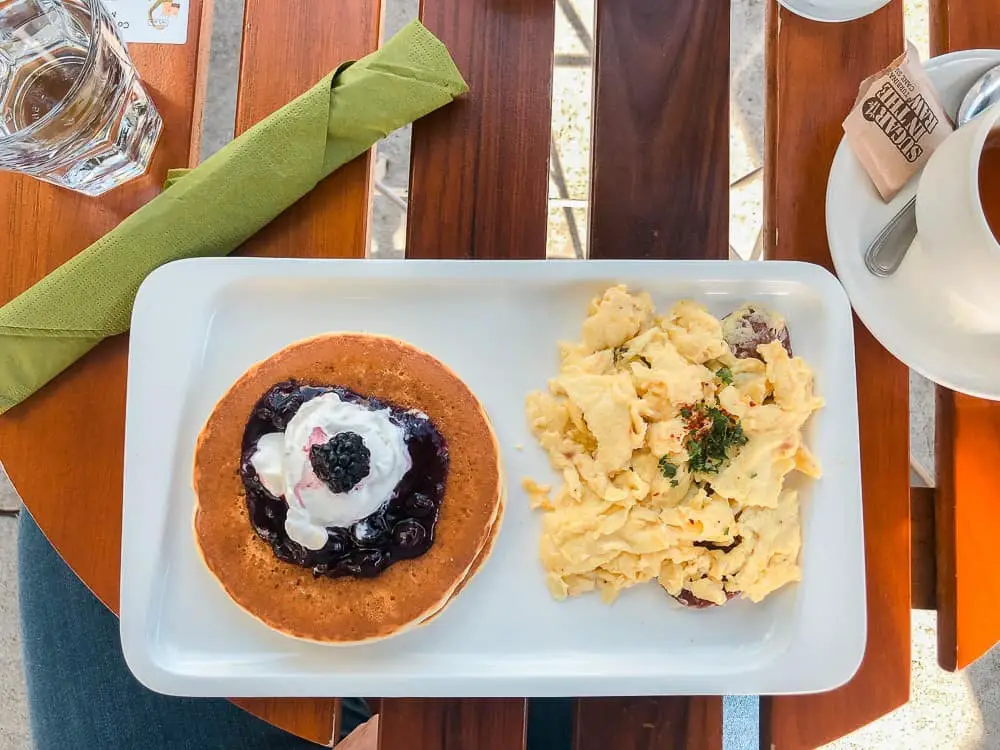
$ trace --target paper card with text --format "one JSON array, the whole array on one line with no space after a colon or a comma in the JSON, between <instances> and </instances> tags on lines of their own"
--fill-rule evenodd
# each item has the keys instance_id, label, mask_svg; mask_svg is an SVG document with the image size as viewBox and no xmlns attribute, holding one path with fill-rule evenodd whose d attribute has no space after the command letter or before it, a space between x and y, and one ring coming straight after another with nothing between
<instances>
[{"instance_id":1,"label":"paper card with text","mask_svg":"<svg viewBox=\"0 0 1000 750\"><path fill-rule=\"evenodd\" d=\"M128 43L144 43L185 44L187 37L188 16L190 0L103 0L112 16L123 39Z\"/></svg>"}]
</instances>

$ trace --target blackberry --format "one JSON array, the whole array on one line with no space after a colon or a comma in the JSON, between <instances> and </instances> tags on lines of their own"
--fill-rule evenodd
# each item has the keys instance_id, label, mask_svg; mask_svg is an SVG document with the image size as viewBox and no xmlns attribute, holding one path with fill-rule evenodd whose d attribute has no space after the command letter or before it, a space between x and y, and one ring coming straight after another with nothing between
<instances>
[{"instance_id":1,"label":"blackberry","mask_svg":"<svg viewBox=\"0 0 1000 750\"><path fill-rule=\"evenodd\" d=\"M332 492L339 494L348 492L370 473L370 452L360 436L353 432L343 432L336 435L324 444L312 446L310 450L310 461L316 476L328 486Z\"/></svg>"}]
</instances>

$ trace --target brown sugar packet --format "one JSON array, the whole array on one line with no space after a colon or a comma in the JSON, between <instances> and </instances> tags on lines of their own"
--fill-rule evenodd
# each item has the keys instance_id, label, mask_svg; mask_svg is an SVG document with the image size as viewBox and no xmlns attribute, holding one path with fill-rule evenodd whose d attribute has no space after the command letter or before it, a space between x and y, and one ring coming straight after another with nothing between
<instances>
[{"instance_id":1,"label":"brown sugar packet","mask_svg":"<svg viewBox=\"0 0 1000 750\"><path fill-rule=\"evenodd\" d=\"M859 88L859 96L843 124L848 143L886 202L892 199L914 174L920 171L938 145L955 129L921 64L915 47L908 42L906 51L886 68L863 81Z\"/></svg>"}]
</instances>

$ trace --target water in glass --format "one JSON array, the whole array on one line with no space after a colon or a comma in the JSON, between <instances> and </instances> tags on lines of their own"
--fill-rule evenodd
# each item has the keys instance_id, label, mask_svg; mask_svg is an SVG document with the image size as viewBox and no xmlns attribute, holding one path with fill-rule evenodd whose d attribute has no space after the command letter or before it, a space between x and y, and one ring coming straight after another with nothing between
<instances>
[{"instance_id":1,"label":"water in glass","mask_svg":"<svg viewBox=\"0 0 1000 750\"><path fill-rule=\"evenodd\" d=\"M145 172L161 128L161 119L142 85L112 19L99 0L0 0L0 170L18 171L92 196L101 194Z\"/></svg>"}]
</instances>

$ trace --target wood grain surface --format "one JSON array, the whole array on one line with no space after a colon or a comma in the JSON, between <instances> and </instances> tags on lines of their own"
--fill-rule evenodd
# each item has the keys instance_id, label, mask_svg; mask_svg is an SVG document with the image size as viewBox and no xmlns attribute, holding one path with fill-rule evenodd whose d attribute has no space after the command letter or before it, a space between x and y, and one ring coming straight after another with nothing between
<instances>
[{"instance_id":1,"label":"wood grain surface","mask_svg":"<svg viewBox=\"0 0 1000 750\"><path fill-rule=\"evenodd\" d=\"M545 254L549 140L551 125L551 85L555 5L531 0L421 0L420 20L445 43L471 90L463 98L413 124L406 250L407 258L457 258L478 259L543 258ZM385 699L381 702L380 743L381 750L459 750L463 748L521 748L526 738L527 704L522 698L498 701L461 699L411 700Z\"/></svg>"},{"instance_id":2,"label":"wood grain surface","mask_svg":"<svg viewBox=\"0 0 1000 750\"><path fill-rule=\"evenodd\" d=\"M995 604L1000 598L1000 581L992 573L990 554L996 543L990 531L996 514L996 483L993 471L1000 462L1000 404L964 396L940 387L937 398L937 563L938 653L940 666L951 670L963 668L978 658L1000 640L1000 617ZM932 55L964 49L1000 48L1000 5L994 0L931 0Z\"/></svg>"},{"instance_id":3,"label":"wood grain surface","mask_svg":"<svg viewBox=\"0 0 1000 750\"><path fill-rule=\"evenodd\" d=\"M296 735L325 746L329 745L333 739L338 736L339 714L339 699L287 698L241 698L231 700L234 704L259 718Z\"/></svg>"},{"instance_id":4,"label":"wood grain surface","mask_svg":"<svg viewBox=\"0 0 1000 750\"><path fill-rule=\"evenodd\" d=\"M525 701L521 699L465 699L461 700L383 699L380 717L378 750L519 750L524 747L526 727L525 720Z\"/></svg>"},{"instance_id":5,"label":"wood grain surface","mask_svg":"<svg viewBox=\"0 0 1000 750\"><path fill-rule=\"evenodd\" d=\"M717 750L722 747L722 701L717 698L635 698L579 699L577 708L575 732L575 750L604 750L611 747L617 750Z\"/></svg>"},{"instance_id":6,"label":"wood grain surface","mask_svg":"<svg viewBox=\"0 0 1000 750\"><path fill-rule=\"evenodd\" d=\"M668 4L657 0L597 0L590 241L590 258L725 259L728 255L729 198L728 185L729 124L729 0L680 0ZM639 748L721 748L722 699L714 697L644 699L589 699L578 702L575 740L579 749L604 747Z\"/></svg>"},{"instance_id":7,"label":"wood grain surface","mask_svg":"<svg viewBox=\"0 0 1000 750\"><path fill-rule=\"evenodd\" d=\"M857 321L855 327L858 380L867 575L868 639L864 660L855 678L838 690L820 695L769 699L762 703L762 746L780 749L817 747L868 723L909 700L910 654L910 543L908 460L908 369L889 355ZM841 123L856 98L859 83L901 53L903 42L902 2L896 0L877 13L851 23L827 24L806 21L782 9L772 0L768 4L766 64L767 100L765 183L765 248L769 258L808 260L831 268L824 216L826 182L833 156L842 135Z\"/></svg>"},{"instance_id":8,"label":"wood grain surface","mask_svg":"<svg viewBox=\"0 0 1000 750\"><path fill-rule=\"evenodd\" d=\"M995 604L1000 593L1000 585L991 574L991 552L997 544L991 531L996 511L996 479L991 469L1000 463L1000 404L969 397L940 388L937 399L937 480L936 507L938 638L938 660L943 668L953 670L965 667L991 648L1000 637L1000 623Z\"/></svg>"},{"instance_id":9,"label":"wood grain surface","mask_svg":"<svg viewBox=\"0 0 1000 750\"><path fill-rule=\"evenodd\" d=\"M471 91L448 107L427 116L413 126L407 246L408 258L542 258L545 254L552 69L555 3L532 0L422 0L420 12L422 22L446 44Z\"/></svg>"},{"instance_id":10,"label":"wood grain surface","mask_svg":"<svg viewBox=\"0 0 1000 750\"><path fill-rule=\"evenodd\" d=\"M123 445L127 343L124 336L107 340L31 398L0 417L0 457L31 514L65 560L99 598L114 611L118 611ZM191 0L187 45L133 45L129 51L165 125L147 174L99 198L90 198L12 173L0 173L0 304L5 303L93 242L158 193L169 168L195 165L200 141L200 106L204 91L211 9L210 0Z\"/></svg>"},{"instance_id":11,"label":"wood grain surface","mask_svg":"<svg viewBox=\"0 0 1000 750\"><path fill-rule=\"evenodd\" d=\"M364 56L378 47L381 13L380 0L355 0L338 3L316 3L311 0L246 0L243 44L240 68L235 129L238 135L313 85L343 61ZM367 245L372 157L367 153L332 174L243 246L241 253L266 256L293 257L364 257ZM329 744L339 710L336 699L240 699L237 704L259 717L300 736L322 744Z\"/></svg>"},{"instance_id":12,"label":"wood grain surface","mask_svg":"<svg viewBox=\"0 0 1000 750\"><path fill-rule=\"evenodd\" d=\"M673 0L597 0L590 257L598 258L726 258L728 250L729 44L730 0Z\"/></svg>"}]
</instances>

